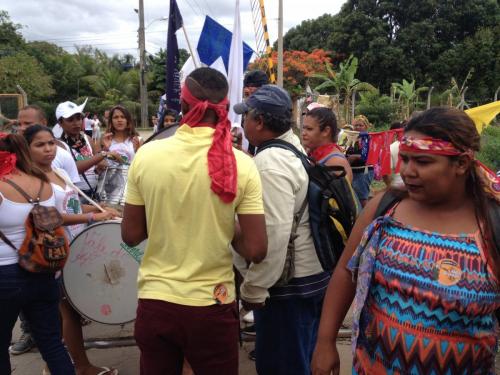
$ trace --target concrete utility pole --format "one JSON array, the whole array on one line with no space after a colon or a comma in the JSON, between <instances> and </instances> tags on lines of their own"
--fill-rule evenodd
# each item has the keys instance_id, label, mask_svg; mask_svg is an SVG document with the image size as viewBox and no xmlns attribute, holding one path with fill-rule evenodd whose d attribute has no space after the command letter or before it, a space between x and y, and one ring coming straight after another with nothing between
<instances>
[{"instance_id":1,"label":"concrete utility pole","mask_svg":"<svg viewBox=\"0 0 500 375\"><path fill-rule=\"evenodd\" d=\"M278 67L277 71L278 79L277 84L279 87L283 87L283 0L279 0L279 4L278 33Z\"/></svg>"},{"instance_id":2,"label":"concrete utility pole","mask_svg":"<svg viewBox=\"0 0 500 375\"><path fill-rule=\"evenodd\" d=\"M141 114L141 127L148 127L148 97L147 90L146 73L145 50L145 38L144 15L144 7L143 0L139 0L139 9L138 13L139 17L139 27L138 31L139 37L139 47L140 69L140 92Z\"/></svg>"}]
</instances>

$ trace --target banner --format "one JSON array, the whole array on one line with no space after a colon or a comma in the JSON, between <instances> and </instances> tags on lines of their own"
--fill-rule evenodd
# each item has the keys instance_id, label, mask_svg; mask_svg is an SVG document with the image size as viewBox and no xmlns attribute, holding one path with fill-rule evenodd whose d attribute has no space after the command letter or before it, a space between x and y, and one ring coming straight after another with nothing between
<instances>
[{"instance_id":1,"label":"banner","mask_svg":"<svg viewBox=\"0 0 500 375\"><path fill-rule=\"evenodd\" d=\"M183 26L183 20L176 2L176 0L170 0L170 6L168 24L167 46L166 55L166 85L165 89L166 93L166 105L168 109L173 109L179 112L180 110L180 73L178 68L179 54L176 32L179 29Z\"/></svg>"}]
</instances>

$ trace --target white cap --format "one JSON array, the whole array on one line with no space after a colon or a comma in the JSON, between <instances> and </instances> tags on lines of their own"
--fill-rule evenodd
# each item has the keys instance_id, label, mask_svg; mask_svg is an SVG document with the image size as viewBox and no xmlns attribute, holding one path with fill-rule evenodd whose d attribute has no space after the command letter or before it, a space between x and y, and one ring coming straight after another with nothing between
<instances>
[{"instance_id":1,"label":"white cap","mask_svg":"<svg viewBox=\"0 0 500 375\"><path fill-rule=\"evenodd\" d=\"M311 103L307 106L307 110L310 111L316 108L325 108L326 106L320 103L314 102L312 103Z\"/></svg>"},{"instance_id":2,"label":"white cap","mask_svg":"<svg viewBox=\"0 0 500 375\"><path fill-rule=\"evenodd\" d=\"M56 118L58 121L61 117L66 119L74 115L75 114L79 113L83 114L83 110L87 102L88 98L86 98L84 102L84 103L79 106L74 103L70 101L67 101L59 104L56 109Z\"/></svg>"}]
</instances>

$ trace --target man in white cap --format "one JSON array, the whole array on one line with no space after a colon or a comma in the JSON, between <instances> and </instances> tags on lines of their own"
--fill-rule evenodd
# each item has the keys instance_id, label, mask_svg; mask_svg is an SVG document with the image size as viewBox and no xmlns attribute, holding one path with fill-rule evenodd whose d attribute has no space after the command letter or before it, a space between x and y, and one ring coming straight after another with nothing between
<instances>
[{"instance_id":1,"label":"man in white cap","mask_svg":"<svg viewBox=\"0 0 500 375\"><path fill-rule=\"evenodd\" d=\"M67 145L67 149L72 155L76 163L82 181L75 185L90 196L94 194L97 184L97 177L94 168L98 165L106 166L102 163L106 157L112 157L114 153L97 150L96 146L84 132L82 132L83 110L86 104L87 100L82 104L78 105L70 101L67 101L59 104L56 109L56 118L63 131L60 139Z\"/></svg>"}]
</instances>

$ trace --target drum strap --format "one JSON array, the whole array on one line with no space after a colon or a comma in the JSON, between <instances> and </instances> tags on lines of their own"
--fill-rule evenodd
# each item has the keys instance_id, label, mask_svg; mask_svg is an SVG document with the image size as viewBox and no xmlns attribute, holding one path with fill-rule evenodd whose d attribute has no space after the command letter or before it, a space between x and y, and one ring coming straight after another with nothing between
<instances>
[{"instance_id":1,"label":"drum strap","mask_svg":"<svg viewBox=\"0 0 500 375\"><path fill-rule=\"evenodd\" d=\"M92 194L90 194L92 198L96 198L97 188L98 187L92 188L92 186L90 184L84 172L84 173L80 174L80 175L84 180L88 186L91 193ZM77 162L77 160L73 152L73 151L72 147L68 147L71 154L75 162L76 164ZM86 137L84 141L87 141ZM87 136L85 134L84 137L85 137Z\"/></svg>"}]
</instances>

